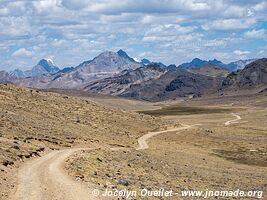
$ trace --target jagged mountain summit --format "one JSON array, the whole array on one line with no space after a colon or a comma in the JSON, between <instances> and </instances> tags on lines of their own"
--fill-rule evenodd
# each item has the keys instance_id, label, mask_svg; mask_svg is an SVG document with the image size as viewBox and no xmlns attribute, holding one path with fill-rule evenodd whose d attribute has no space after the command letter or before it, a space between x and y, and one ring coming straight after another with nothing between
<instances>
[{"instance_id":1,"label":"jagged mountain summit","mask_svg":"<svg viewBox=\"0 0 267 200\"><path fill-rule=\"evenodd\" d=\"M151 61L145 58L141 60L141 63L144 65L148 65L152 63Z\"/></svg>"},{"instance_id":2,"label":"jagged mountain summit","mask_svg":"<svg viewBox=\"0 0 267 200\"><path fill-rule=\"evenodd\" d=\"M190 62L181 64L181 65L178 66L181 68L186 69L191 70L189 69L199 68L205 65L209 64L216 65L220 67L225 68L227 69L227 65L220 61L216 59L210 60L208 61L197 58L195 58Z\"/></svg>"},{"instance_id":3,"label":"jagged mountain summit","mask_svg":"<svg viewBox=\"0 0 267 200\"><path fill-rule=\"evenodd\" d=\"M119 55L119 56L124 58L127 59L132 62L136 62L134 59L129 56L126 52L121 49L116 53Z\"/></svg>"},{"instance_id":4,"label":"jagged mountain summit","mask_svg":"<svg viewBox=\"0 0 267 200\"><path fill-rule=\"evenodd\" d=\"M160 65L154 64L149 64L148 66L144 66L136 69L131 69L125 70L118 74L117 75L93 82L85 86L83 90L87 91L91 93L97 93L111 95L120 95L126 90L131 87L131 85L142 83L142 82L158 78L168 71L166 70L168 69L164 69L159 66Z\"/></svg>"},{"instance_id":5,"label":"jagged mountain summit","mask_svg":"<svg viewBox=\"0 0 267 200\"><path fill-rule=\"evenodd\" d=\"M199 68L205 65L210 64L215 65L228 70L231 71L235 71L239 69L243 69L246 65L256 60L256 59L241 60L233 62L226 64L216 59L210 60L203 60L198 58L194 58L191 62L184 63L178 66L181 68L191 70L189 69Z\"/></svg>"},{"instance_id":6,"label":"jagged mountain summit","mask_svg":"<svg viewBox=\"0 0 267 200\"><path fill-rule=\"evenodd\" d=\"M75 70L73 71L80 71L86 73L97 73L101 72L106 73L106 72L110 73L114 73L119 72L126 69L133 69L137 68L141 66L142 65L134 61L134 59L130 58L126 53L121 50L117 52L107 51L106 51L102 53L97 56L92 60L86 61L77 66Z\"/></svg>"},{"instance_id":7,"label":"jagged mountain summit","mask_svg":"<svg viewBox=\"0 0 267 200\"><path fill-rule=\"evenodd\" d=\"M243 70L239 70L235 72L230 73L222 83L222 84L221 90L230 89L238 90L243 89L249 89L265 87L267 86L267 58L263 58L255 61L247 65L246 66Z\"/></svg>"},{"instance_id":8,"label":"jagged mountain summit","mask_svg":"<svg viewBox=\"0 0 267 200\"><path fill-rule=\"evenodd\" d=\"M177 66L175 64L165 65L164 63L160 62L154 62L149 60L145 58L143 58L140 63L145 66L153 64L152 65L154 65L154 64L160 66L161 68L172 69L176 68Z\"/></svg>"},{"instance_id":9,"label":"jagged mountain summit","mask_svg":"<svg viewBox=\"0 0 267 200\"><path fill-rule=\"evenodd\" d=\"M52 75L56 73L61 70L54 64L54 62L50 59L41 59L36 66L35 65L32 69L24 71L17 69L13 70L15 71L10 72L10 74L15 76L19 78L32 77L40 76L45 75Z\"/></svg>"},{"instance_id":10,"label":"jagged mountain summit","mask_svg":"<svg viewBox=\"0 0 267 200\"><path fill-rule=\"evenodd\" d=\"M110 51L106 51L100 54L91 60L85 61L73 68L66 68L60 71L53 75L47 76L43 76L39 78L34 77L21 80L17 81L18 84L29 87L46 88L76 89L80 89L90 82L109 77L124 70L131 69L135 69L141 67L143 65L135 61L129 57L126 53L122 51L114 52Z\"/></svg>"},{"instance_id":11,"label":"jagged mountain summit","mask_svg":"<svg viewBox=\"0 0 267 200\"><path fill-rule=\"evenodd\" d=\"M248 59L246 60L240 60L233 62L229 63L228 65L228 69L232 71L235 71L239 69L242 69L247 65L257 60L258 59Z\"/></svg>"}]
</instances>

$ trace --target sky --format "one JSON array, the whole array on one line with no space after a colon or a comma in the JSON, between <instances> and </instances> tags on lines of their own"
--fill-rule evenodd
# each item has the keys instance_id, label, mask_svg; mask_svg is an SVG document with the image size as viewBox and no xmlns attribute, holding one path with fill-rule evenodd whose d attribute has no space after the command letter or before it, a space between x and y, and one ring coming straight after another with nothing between
<instances>
[{"instance_id":1,"label":"sky","mask_svg":"<svg viewBox=\"0 0 267 200\"><path fill-rule=\"evenodd\" d=\"M203 59L218 59L226 63L241 59L267 57L267 0L261 0L0 0L0 70L12 70L16 68L25 70L31 68L42 58L50 58L61 68L68 66L76 66L83 61L91 59L106 50L117 51L122 48L132 57L138 59L147 58L154 61L160 61L166 64L179 64L197 57Z\"/></svg>"}]
</instances>

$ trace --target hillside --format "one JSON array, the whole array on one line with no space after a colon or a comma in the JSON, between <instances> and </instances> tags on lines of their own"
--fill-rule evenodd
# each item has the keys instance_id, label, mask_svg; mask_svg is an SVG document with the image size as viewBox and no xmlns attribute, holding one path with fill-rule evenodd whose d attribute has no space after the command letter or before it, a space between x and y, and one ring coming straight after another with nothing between
<instances>
[{"instance_id":1,"label":"hillside","mask_svg":"<svg viewBox=\"0 0 267 200\"><path fill-rule=\"evenodd\" d=\"M122 93L126 90L132 85L134 84L138 84L149 80L156 79L163 75L163 74L167 72L167 70L166 69L162 69L159 65L155 64L151 64L145 67L141 67L134 70L125 70L115 76L96 81L84 87L84 90L89 92L90 93L106 94L111 95L118 95Z\"/></svg>"},{"instance_id":2,"label":"hillside","mask_svg":"<svg viewBox=\"0 0 267 200\"><path fill-rule=\"evenodd\" d=\"M257 88L266 87L267 85L267 59L263 58L255 61L247 65L243 70L238 70L240 71L230 73L222 83L221 89L223 90L227 90L231 89L233 90L246 89L253 89Z\"/></svg>"},{"instance_id":3,"label":"hillside","mask_svg":"<svg viewBox=\"0 0 267 200\"><path fill-rule=\"evenodd\" d=\"M94 147L98 145L100 140L102 145L120 145L129 146L136 145L136 139L145 132L159 128L163 124L161 120L148 116L145 116L134 113L108 108L83 98L74 97L48 92L43 92L7 84L0 84L0 170L0 199L6 199L5 194L10 190L12 183L12 174L17 166L21 163L17 161L23 161L28 158L41 155L43 151L49 151L52 149L57 149L78 146Z\"/></svg>"},{"instance_id":4,"label":"hillside","mask_svg":"<svg viewBox=\"0 0 267 200\"><path fill-rule=\"evenodd\" d=\"M150 80L139 84L133 85L128 89L121 94L121 96L152 101L159 101L171 99L175 99L179 97L194 96L199 96L210 90L211 90L217 87L219 83L219 80L215 78L196 74L191 73L183 69L177 68L177 69L169 71L163 75L159 78L154 80Z\"/></svg>"},{"instance_id":5,"label":"hillside","mask_svg":"<svg viewBox=\"0 0 267 200\"><path fill-rule=\"evenodd\" d=\"M229 71L228 70L216 65L212 64L206 64L200 67L189 70L190 72L203 75L214 77L226 77L229 73Z\"/></svg>"}]
</instances>

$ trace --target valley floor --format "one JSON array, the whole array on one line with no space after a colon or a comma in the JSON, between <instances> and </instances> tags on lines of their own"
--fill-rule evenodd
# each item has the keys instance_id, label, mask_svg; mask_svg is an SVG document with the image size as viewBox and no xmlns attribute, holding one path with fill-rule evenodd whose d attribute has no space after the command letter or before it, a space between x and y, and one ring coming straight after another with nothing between
<instances>
[{"instance_id":1,"label":"valley floor","mask_svg":"<svg viewBox=\"0 0 267 200\"><path fill-rule=\"evenodd\" d=\"M143 188L148 188L152 190L156 190L162 188L171 189L180 194L183 190L235 191L236 189L247 191L262 191L266 196L267 188L267 134L267 110L263 108L242 108L239 112L233 113L192 114L188 115L172 116L164 116L167 120L179 121L185 128L176 129L157 134L148 141L149 147L139 151L132 149L121 149L118 151L113 151L109 149L103 149L73 157L67 168L70 169L73 175L81 177L83 181L93 182L97 185L101 186L103 193L105 188L114 189L123 189L125 186L120 185L120 180L126 180L130 183L126 188L129 190L135 190L139 191ZM188 199L188 198L177 196L172 199ZM240 197L239 199L249 199L251 198ZM99 163L98 158L103 161ZM147 199L155 199L150 197Z\"/></svg>"}]
</instances>

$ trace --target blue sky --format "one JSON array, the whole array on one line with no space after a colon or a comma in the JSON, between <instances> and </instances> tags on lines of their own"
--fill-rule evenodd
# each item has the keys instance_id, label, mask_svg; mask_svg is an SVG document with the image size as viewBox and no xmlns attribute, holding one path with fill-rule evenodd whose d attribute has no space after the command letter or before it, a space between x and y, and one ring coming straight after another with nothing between
<instances>
[{"instance_id":1,"label":"blue sky","mask_svg":"<svg viewBox=\"0 0 267 200\"><path fill-rule=\"evenodd\" d=\"M216 58L225 62L241 59L267 57L267 1L258 0L125 0L0 0L0 70L11 70L16 68L29 69L42 58L52 58L59 67L70 66L75 66L85 60L89 60L101 52L107 50L116 51L123 48L131 56L138 59L146 58L156 61L161 61L167 64L173 63L178 64L190 60L195 57L206 59Z\"/></svg>"}]
</instances>

